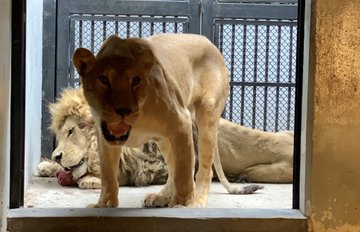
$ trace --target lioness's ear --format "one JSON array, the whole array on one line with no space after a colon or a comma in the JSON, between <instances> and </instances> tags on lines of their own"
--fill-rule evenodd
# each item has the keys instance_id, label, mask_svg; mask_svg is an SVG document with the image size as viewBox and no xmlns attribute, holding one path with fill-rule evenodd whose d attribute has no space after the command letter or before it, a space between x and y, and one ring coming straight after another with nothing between
<instances>
[{"instance_id":1,"label":"lioness's ear","mask_svg":"<svg viewBox=\"0 0 360 232\"><path fill-rule=\"evenodd\" d=\"M98 53L97 54L97 58L100 59L111 56L118 56L132 59L134 57L131 52L129 48L125 45L127 40L122 39L116 35L111 35L105 40Z\"/></svg>"},{"instance_id":2,"label":"lioness's ear","mask_svg":"<svg viewBox=\"0 0 360 232\"><path fill-rule=\"evenodd\" d=\"M154 63L155 59L152 49L149 43L143 39L134 39L128 45L128 47L131 51L137 61L139 61L145 69L150 69Z\"/></svg>"},{"instance_id":3,"label":"lioness's ear","mask_svg":"<svg viewBox=\"0 0 360 232\"><path fill-rule=\"evenodd\" d=\"M82 76L88 72L95 64L96 60L95 57L92 52L87 49L83 48L77 48L73 55L73 63L77 70L80 75Z\"/></svg>"}]
</instances>

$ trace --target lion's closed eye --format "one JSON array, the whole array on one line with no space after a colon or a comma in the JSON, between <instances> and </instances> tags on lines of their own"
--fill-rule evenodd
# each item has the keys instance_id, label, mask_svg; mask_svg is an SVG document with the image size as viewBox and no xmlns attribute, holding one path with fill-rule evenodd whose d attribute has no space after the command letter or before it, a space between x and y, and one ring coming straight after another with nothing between
<instances>
[{"instance_id":1,"label":"lion's closed eye","mask_svg":"<svg viewBox=\"0 0 360 232\"><path fill-rule=\"evenodd\" d=\"M73 126L72 128L68 130L67 137L70 137L71 134L73 134L75 128Z\"/></svg>"}]
</instances>

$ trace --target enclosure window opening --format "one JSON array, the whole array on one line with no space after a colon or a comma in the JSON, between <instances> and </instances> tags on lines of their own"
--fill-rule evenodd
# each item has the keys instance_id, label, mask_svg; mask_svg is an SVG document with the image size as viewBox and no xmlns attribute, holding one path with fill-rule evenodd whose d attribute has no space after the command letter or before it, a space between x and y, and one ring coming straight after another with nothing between
<instances>
[{"instance_id":1,"label":"enclosure window opening","mask_svg":"<svg viewBox=\"0 0 360 232\"><path fill-rule=\"evenodd\" d=\"M297 58L299 39L297 15L281 18L284 13L274 18L267 18L258 13L245 18L231 16L233 12L228 13L229 17L221 14L221 10L215 10L226 1L203 6L206 9L213 6L214 13L202 12L199 17L209 17L213 21L211 41L218 47L224 56L230 75L230 91L223 117L232 121L248 127L269 131L294 130L296 121L296 105L301 101L297 96L299 75L296 71L300 62ZM56 62L67 63L68 67L55 70L54 78L55 89L44 89L45 92L54 91L52 95L57 96L60 89L67 87L79 87L79 77L70 61L72 52L78 47L84 47L89 49L93 52L97 52L103 40L112 34L118 34L121 38L138 37L144 37L161 33L194 33L193 1L189 1L189 15L181 12L177 15L171 15L142 12L135 14L123 14L84 12L68 12L68 21L61 21L60 17L55 20L65 24L58 27L57 37L54 42L57 46ZM295 8L297 14L297 6L296 1L289 0L287 1L277 1L273 4L266 4L267 9L272 6L282 12ZM234 8L242 7L246 10L258 3L231 3ZM78 2L79 10L83 4L83 1L62 1L58 4L69 4L67 9L73 9L71 4ZM54 143L53 136L45 133L44 137L53 149ZM194 20L205 33L210 29L199 24L208 20ZM62 28L66 30L65 37L68 39L64 42L60 38ZM47 149L44 154L51 154L51 149ZM295 133L296 138L300 137L299 130ZM65 43L67 47L58 47ZM64 16L60 11L58 17ZM167 1L160 1L156 4L160 4ZM55 97L47 101L53 102ZM12 194L14 198L19 194ZM264 3L258 6L264 7ZM18 207L22 204L20 200ZM135 4L127 2L126 4Z\"/></svg>"}]
</instances>

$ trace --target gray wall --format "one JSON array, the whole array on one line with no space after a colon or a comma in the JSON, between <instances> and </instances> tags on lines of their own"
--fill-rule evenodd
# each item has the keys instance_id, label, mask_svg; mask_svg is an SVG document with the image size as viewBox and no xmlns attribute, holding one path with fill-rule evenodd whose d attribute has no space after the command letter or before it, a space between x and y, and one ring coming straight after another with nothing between
<instances>
[{"instance_id":1,"label":"gray wall","mask_svg":"<svg viewBox=\"0 0 360 232\"><path fill-rule=\"evenodd\" d=\"M339 232L360 231L360 180L360 173L359 169L360 159L359 151L360 131L360 110L359 106L360 98L360 35L359 31L360 19L360 0L318 0L313 3L312 32L311 42L313 48L310 54L313 58L314 71L310 74L310 78L313 74L314 95L313 100L314 107L312 141L312 147L310 151L312 154L310 203L311 201L311 224L314 232L333 231Z\"/></svg>"},{"instance_id":2,"label":"gray wall","mask_svg":"<svg viewBox=\"0 0 360 232\"><path fill-rule=\"evenodd\" d=\"M11 0L0 0L0 26L1 30L0 43L0 231L6 231L6 210L8 207L9 197L9 189L5 186L9 186L9 174L10 170L9 168L10 146L10 93L11 51Z\"/></svg>"}]
</instances>

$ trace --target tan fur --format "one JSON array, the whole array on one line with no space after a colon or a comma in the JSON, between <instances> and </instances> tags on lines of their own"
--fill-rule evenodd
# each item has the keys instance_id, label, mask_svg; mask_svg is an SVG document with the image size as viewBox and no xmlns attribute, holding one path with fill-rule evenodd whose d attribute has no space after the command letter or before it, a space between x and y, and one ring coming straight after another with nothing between
<instances>
[{"instance_id":1,"label":"tan fur","mask_svg":"<svg viewBox=\"0 0 360 232\"><path fill-rule=\"evenodd\" d=\"M51 156L54 161L58 156L58 163L47 159L42 160L37 168L38 175L43 176L55 176L56 172L64 168L69 168L78 164L82 159L84 162L81 166L71 169L73 176L77 181L80 188L101 188L100 171L100 162L98 154L98 146L97 142L98 132L94 122L88 105L83 94L83 89L76 90L71 88L62 91L61 96L56 103L50 104L49 108L51 115L51 124L50 129L55 133L58 143L58 145ZM122 161L119 165L118 178L119 185L126 185L143 186L151 184L161 184L165 182L167 177L167 170L161 155L157 149L149 149L148 146L157 146L152 142L148 142L143 146L144 151L136 148L123 148L120 155ZM71 136L68 136L70 130L72 130Z\"/></svg>"},{"instance_id":2,"label":"tan fur","mask_svg":"<svg viewBox=\"0 0 360 232\"><path fill-rule=\"evenodd\" d=\"M222 165L227 178L234 182L259 182L282 183L291 183L293 179L293 147L294 137L293 132L289 131L277 132L266 132L255 129L248 128L220 118L218 141L219 151Z\"/></svg>"},{"instance_id":3,"label":"tan fur","mask_svg":"<svg viewBox=\"0 0 360 232\"><path fill-rule=\"evenodd\" d=\"M165 34L150 37L146 39L129 39L123 40L116 36L110 36L104 43L96 57L88 49L78 48L73 55L73 62L81 77L84 89L84 94L93 111L93 115L97 125L102 132L99 141L99 145L102 185L100 198L95 207L118 207L118 188L115 169L119 162L119 150L122 146L137 147L150 139L156 140L165 159L169 170L169 178L163 189L157 194L149 194L144 201L146 207L171 206L177 205L201 207L206 205L212 174L211 166L215 155L215 161L220 164L217 144L218 124L228 93L229 82L228 73L222 55L215 46L203 36L186 34L180 35ZM193 179L194 163L194 150L192 134L192 124L193 120L197 126L199 134L198 144L199 162L199 169L196 175L196 187ZM249 193L248 189L242 189L236 193ZM224 183L227 188L229 183Z\"/></svg>"}]
</instances>

